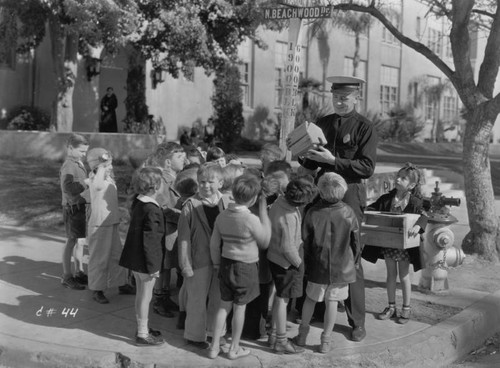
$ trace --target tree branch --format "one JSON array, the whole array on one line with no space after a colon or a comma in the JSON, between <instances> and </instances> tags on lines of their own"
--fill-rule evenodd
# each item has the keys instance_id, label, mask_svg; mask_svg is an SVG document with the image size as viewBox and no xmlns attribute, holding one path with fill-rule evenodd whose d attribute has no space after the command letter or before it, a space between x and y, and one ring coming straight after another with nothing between
<instances>
[{"instance_id":1,"label":"tree branch","mask_svg":"<svg viewBox=\"0 0 500 368\"><path fill-rule=\"evenodd\" d=\"M500 64L500 47L498 46L500 41L500 7L497 6L496 14L493 20L490 32L485 49L485 55L479 71L478 87L482 94L488 98L492 97L496 79L497 77Z\"/></svg>"},{"instance_id":2,"label":"tree branch","mask_svg":"<svg viewBox=\"0 0 500 368\"><path fill-rule=\"evenodd\" d=\"M482 15L493 18L493 19L495 18L495 14L492 13L485 10L475 9L474 10L473 8L472 13L475 13L479 15Z\"/></svg>"},{"instance_id":3,"label":"tree branch","mask_svg":"<svg viewBox=\"0 0 500 368\"><path fill-rule=\"evenodd\" d=\"M474 0L453 0L452 7L452 27L450 33L451 46L456 72L460 77L453 83L457 88L457 92L460 93L463 91L461 98L467 108L472 108L477 105L477 95L470 93L477 91L474 79L474 75L470 61L470 47L469 26L471 11L474 4Z\"/></svg>"},{"instance_id":4,"label":"tree branch","mask_svg":"<svg viewBox=\"0 0 500 368\"><path fill-rule=\"evenodd\" d=\"M455 84L456 82L455 72L442 60L439 57L423 44L415 41L403 35L387 18L380 10L375 7L372 2L370 6L365 6L354 4L342 4L334 5L333 8L344 11L350 10L369 14L380 21L399 41L421 54L433 63L438 68Z\"/></svg>"}]
</instances>

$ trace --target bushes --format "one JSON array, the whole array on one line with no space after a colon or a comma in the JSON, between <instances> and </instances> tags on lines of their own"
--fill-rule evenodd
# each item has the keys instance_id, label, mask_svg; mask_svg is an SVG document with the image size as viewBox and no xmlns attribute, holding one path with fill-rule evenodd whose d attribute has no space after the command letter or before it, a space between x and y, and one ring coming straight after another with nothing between
<instances>
[{"instance_id":1,"label":"bushes","mask_svg":"<svg viewBox=\"0 0 500 368\"><path fill-rule=\"evenodd\" d=\"M36 107L21 105L10 110L6 117L0 122L0 126L2 129L15 130L27 130L31 131L36 130L41 131L45 131L49 130L50 124L50 114L44 110Z\"/></svg>"},{"instance_id":2,"label":"bushes","mask_svg":"<svg viewBox=\"0 0 500 368\"><path fill-rule=\"evenodd\" d=\"M240 74L237 66L226 63L221 69L216 72L216 77L214 81L215 91L212 100L215 115L214 122L216 130L216 137L220 142L222 149L226 152L234 151L236 142L241 138L241 131L244 125L242 98L242 92L240 86Z\"/></svg>"},{"instance_id":3,"label":"bushes","mask_svg":"<svg viewBox=\"0 0 500 368\"><path fill-rule=\"evenodd\" d=\"M129 118L123 120L124 126L123 133L148 134L165 135L166 131L165 126L161 118L155 120L153 115L148 115L143 121L139 122Z\"/></svg>"},{"instance_id":4,"label":"bushes","mask_svg":"<svg viewBox=\"0 0 500 368\"><path fill-rule=\"evenodd\" d=\"M382 116L377 113L368 113L367 117L374 125L379 137L380 141L391 142L409 142L414 140L424 127L424 123L417 118L414 114L414 109L410 106L397 106L390 110L387 116Z\"/></svg>"}]
</instances>

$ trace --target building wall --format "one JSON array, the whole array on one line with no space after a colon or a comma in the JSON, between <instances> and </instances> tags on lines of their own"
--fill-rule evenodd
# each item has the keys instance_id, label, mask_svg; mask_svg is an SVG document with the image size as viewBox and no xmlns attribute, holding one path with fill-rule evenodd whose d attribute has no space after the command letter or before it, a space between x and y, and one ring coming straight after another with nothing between
<instances>
[{"instance_id":1,"label":"building wall","mask_svg":"<svg viewBox=\"0 0 500 368\"><path fill-rule=\"evenodd\" d=\"M31 90L32 73L31 62L24 57L18 55L15 67L12 69L8 67L0 67L0 85L2 86L0 89L0 111L3 110L6 112L12 108L19 105L31 105L32 96L25 92Z\"/></svg>"},{"instance_id":2,"label":"building wall","mask_svg":"<svg viewBox=\"0 0 500 368\"><path fill-rule=\"evenodd\" d=\"M128 63L126 49L119 49L116 55L112 55L104 53L101 56L102 60L100 70L100 74L92 77L90 81L88 80L85 61L80 55L78 59L78 76L73 96L74 106L74 128L84 132L98 132L98 126L100 115L100 100L106 93L107 87L112 87L117 98L118 105L116 111L118 132L122 132L124 127L123 121L126 115L125 100L127 95L126 90L126 84Z\"/></svg>"},{"instance_id":3,"label":"building wall","mask_svg":"<svg viewBox=\"0 0 500 368\"><path fill-rule=\"evenodd\" d=\"M202 68L195 68L193 81L186 79L181 73L177 79L167 75L164 82L158 84L153 89L151 76L151 65L148 61L146 71L146 102L149 107L149 112L156 118L161 118L165 126L167 139L170 140L177 140L182 133L182 129L191 128L196 120L201 120L202 124L206 124L206 120L212 115L213 111L211 103L211 99L213 88L213 76L210 77L206 76Z\"/></svg>"}]
</instances>

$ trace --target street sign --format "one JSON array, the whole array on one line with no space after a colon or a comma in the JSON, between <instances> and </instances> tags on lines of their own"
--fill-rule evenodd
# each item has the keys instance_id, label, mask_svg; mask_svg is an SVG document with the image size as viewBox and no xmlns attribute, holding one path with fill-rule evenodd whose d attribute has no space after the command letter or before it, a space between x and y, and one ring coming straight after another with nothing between
<instances>
[{"instance_id":1,"label":"street sign","mask_svg":"<svg viewBox=\"0 0 500 368\"><path fill-rule=\"evenodd\" d=\"M331 7L327 6L312 6L310 7L304 7L282 8L266 8L264 11L264 15L265 19L282 19L299 18L303 19L318 18L329 18L332 14Z\"/></svg>"}]
</instances>

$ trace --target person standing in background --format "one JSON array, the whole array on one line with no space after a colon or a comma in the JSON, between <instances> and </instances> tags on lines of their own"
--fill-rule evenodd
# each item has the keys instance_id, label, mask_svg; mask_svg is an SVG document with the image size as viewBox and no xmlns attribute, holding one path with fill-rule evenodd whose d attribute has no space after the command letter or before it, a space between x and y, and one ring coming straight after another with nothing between
<instances>
[{"instance_id":1,"label":"person standing in background","mask_svg":"<svg viewBox=\"0 0 500 368\"><path fill-rule=\"evenodd\" d=\"M101 99L100 107L101 111L99 126L99 132L118 132L117 124L116 113L115 111L118 105L116 96L112 87L108 87L106 91L106 95Z\"/></svg>"},{"instance_id":2,"label":"person standing in background","mask_svg":"<svg viewBox=\"0 0 500 368\"><path fill-rule=\"evenodd\" d=\"M207 120L207 124L204 128L204 142L209 146L213 144L215 137L215 128L212 117Z\"/></svg>"}]
</instances>

